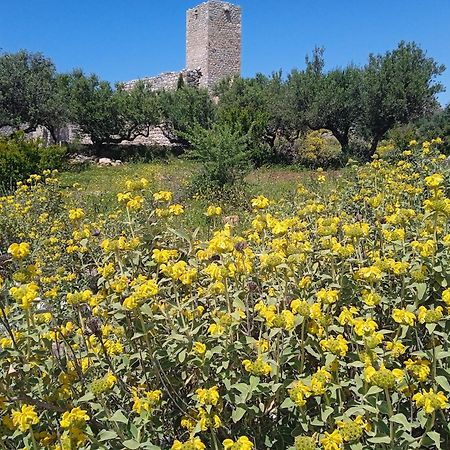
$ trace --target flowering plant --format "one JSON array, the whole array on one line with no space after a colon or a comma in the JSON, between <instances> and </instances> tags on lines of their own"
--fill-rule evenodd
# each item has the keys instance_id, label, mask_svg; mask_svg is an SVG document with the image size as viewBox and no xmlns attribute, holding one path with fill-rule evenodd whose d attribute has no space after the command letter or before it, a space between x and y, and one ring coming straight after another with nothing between
<instances>
[{"instance_id":1,"label":"flowering plant","mask_svg":"<svg viewBox=\"0 0 450 450\"><path fill-rule=\"evenodd\" d=\"M300 186L295 196L278 203L261 196L249 201L249 228L240 230L211 219L207 237L173 228L174 218L183 212L168 191L153 192L148 181L130 181L118 199L118 209L109 215L92 217L78 195L59 188L56 174L48 172L19 185L14 195L0 198L2 241L11 258L0 266L0 448L4 449L207 449L290 449L304 450L450 448L448 396L450 392L449 312L450 204L447 168L434 143L413 144L400 162L379 159L343 175L331 185L324 171L312 186ZM222 214L217 204L205 211L208 218Z\"/></svg>"}]
</instances>

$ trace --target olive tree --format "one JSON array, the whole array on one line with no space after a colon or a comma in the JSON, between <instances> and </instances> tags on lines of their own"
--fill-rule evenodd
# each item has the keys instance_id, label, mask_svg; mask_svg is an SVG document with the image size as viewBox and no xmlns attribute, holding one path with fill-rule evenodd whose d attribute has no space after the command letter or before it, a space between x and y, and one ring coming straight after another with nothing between
<instances>
[{"instance_id":1,"label":"olive tree","mask_svg":"<svg viewBox=\"0 0 450 450\"><path fill-rule=\"evenodd\" d=\"M364 67L363 80L363 115L360 125L362 134L371 141L367 156L372 156L376 150L378 143L394 125L404 124L424 116L433 111L437 105L436 95L443 90L443 86L435 80L445 69L444 65L439 65L433 58L429 57L417 44L401 42L397 48L382 55L370 55L368 64Z\"/></svg>"}]
</instances>

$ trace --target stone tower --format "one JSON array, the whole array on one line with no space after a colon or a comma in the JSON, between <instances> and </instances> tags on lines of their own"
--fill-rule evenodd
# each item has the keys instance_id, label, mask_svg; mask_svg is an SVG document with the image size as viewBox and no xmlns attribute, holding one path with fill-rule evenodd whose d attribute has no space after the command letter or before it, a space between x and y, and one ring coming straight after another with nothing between
<instances>
[{"instance_id":1,"label":"stone tower","mask_svg":"<svg viewBox=\"0 0 450 450\"><path fill-rule=\"evenodd\" d=\"M211 88L219 81L225 77L235 75L240 75L241 67L241 7L229 3L216 0L210 0L187 11L186 48L186 70L193 70L200 69L203 74L199 84L204 87Z\"/></svg>"}]
</instances>

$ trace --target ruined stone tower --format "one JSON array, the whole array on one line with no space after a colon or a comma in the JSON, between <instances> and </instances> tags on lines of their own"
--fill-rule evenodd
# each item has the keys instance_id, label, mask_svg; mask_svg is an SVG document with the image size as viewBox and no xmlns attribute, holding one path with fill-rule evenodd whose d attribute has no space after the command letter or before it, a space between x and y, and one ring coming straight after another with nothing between
<instances>
[{"instance_id":1,"label":"ruined stone tower","mask_svg":"<svg viewBox=\"0 0 450 450\"><path fill-rule=\"evenodd\" d=\"M229 3L216 0L210 0L187 11L186 46L186 70L193 70L200 69L202 74L200 85L209 88L213 87L216 83L225 77L235 75L240 75L241 67L241 7Z\"/></svg>"}]
</instances>

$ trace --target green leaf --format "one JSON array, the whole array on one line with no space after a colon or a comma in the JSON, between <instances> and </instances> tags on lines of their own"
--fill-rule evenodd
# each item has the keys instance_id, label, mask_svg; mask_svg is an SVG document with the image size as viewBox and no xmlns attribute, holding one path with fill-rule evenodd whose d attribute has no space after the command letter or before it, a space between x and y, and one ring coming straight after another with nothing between
<instances>
[{"instance_id":1,"label":"green leaf","mask_svg":"<svg viewBox=\"0 0 450 450\"><path fill-rule=\"evenodd\" d=\"M390 419L390 421L396 423L401 424L404 428L405 430L410 431L411 431L412 428L410 423L404 414L400 413L399 414L393 415Z\"/></svg>"},{"instance_id":2,"label":"green leaf","mask_svg":"<svg viewBox=\"0 0 450 450\"><path fill-rule=\"evenodd\" d=\"M435 380L445 391L450 392L450 384L448 380L443 376L436 376Z\"/></svg>"},{"instance_id":3,"label":"green leaf","mask_svg":"<svg viewBox=\"0 0 450 450\"><path fill-rule=\"evenodd\" d=\"M126 441L124 441L123 444L126 448L134 450L140 448L140 443L132 439Z\"/></svg>"},{"instance_id":4,"label":"green leaf","mask_svg":"<svg viewBox=\"0 0 450 450\"><path fill-rule=\"evenodd\" d=\"M421 301L422 301L426 292L427 288L427 284L425 283L417 283L416 287L417 289L418 300Z\"/></svg>"},{"instance_id":5,"label":"green leaf","mask_svg":"<svg viewBox=\"0 0 450 450\"><path fill-rule=\"evenodd\" d=\"M118 410L111 416L110 420L117 422L120 422L126 424L128 423L128 418L121 412L123 411Z\"/></svg>"},{"instance_id":6,"label":"green leaf","mask_svg":"<svg viewBox=\"0 0 450 450\"><path fill-rule=\"evenodd\" d=\"M243 408L239 406L232 412L232 416L231 416L234 423L237 423L244 415L246 413L246 409Z\"/></svg>"},{"instance_id":7,"label":"green leaf","mask_svg":"<svg viewBox=\"0 0 450 450\"><path fill-rule=\"evenodd\" d=\"M78 399L78 402L87 402L93 400L95 397L93 393L91 392L89 392L85 394L85 395Z\"/></svg>"},{"instance_id":8,"label":"green leaf","mask_svg":"<svg viewBox=\"0 0 450 450\"><path fill-rule=\"evenodd\" d=\"M375 437L367 439L368 441L369 442L377 444L378 443L383 443L390 444L391 442L391 440L389 436L377 436L379 437Z\"/></svg>"},{"instance_id":9,"label":"green leaf","mask_svg":"<svg viewBox=\"0 0 450 450\"><path fill-rule=\"evenodd\" d=\"M325 421L327 420L330 415L334 412L334 408L330 407L331 406L326 406L324 410L321 415L322 419Z\"/></svg>"},{"instance_id":10,"label":"green leaf","mask_svg":"<svg viewBox=\"0 0 450 450\"><path fill-rule=\"evenodd\" d=\"M178 361L179 359L180 363L183 363L185 361L187 353L185 348L184 350L183 348L183 351L182 349L178 355Z\"/></svg>"},{"instance_id":11,"label":"green leaf","mask_svg":"<svg viewBox=\"0 0 450 450\"><path fill-rule=\"evenodd\" d=\"M250 385L253 391L256 387L257 387L260 382L260 378L252 375L251 377L250 375Z\"/></svg>"},{"instance_id":12,"label":"green leaf","mask_svg":"<svg viewBox=\"0 0 450 450\"><path fill-rule=\"evenodd\" d=\"M140 305L140 310L142 314L149 317L153 316L153 312L150 305L148 303L144 303L141 307Z\"/></svg>"},{"instance_id":13,"label":"green leaf","mask_svg":"<svg viewBox=\"0 0 450 450\"><path fill-rule=\"evenodd\" d=\"M351 444L350 447L351 450L362 450L363 448L362 444L359 442L357 443Z\"/></svg>"},{"instance_id":14,"label":"green leaf","mask_svg":"<svg viewBox=\"0 0 450 450\"><path fill-rule=\"evenodd\" d=\"M371 386L368 391L367 390L366 396L373 395L378 393L383 392L383 389L377 386Z\"/></svg>"},{"instance_id":15,"label":"green leaf","mask_svg":"<svg viewBox=\"0 0 450 450\"><path fill-rule=\"evenodd\" d=\"M98 440L102 442L102 441L106 441L114 439L118 436L116 432L112 430L101 430L98 436Z\"/></svg>"},{"instance_id":16,"label":"green leaf","mask_svg":"<svg viewBox=\"0 0 450 450\"><path fill-rule=\"evenodd\" d=\"M440 442L441 444L440 434L434 431L429 431L427 434L427 435L434 443L437 449L441 449Z\"/></svg>"},{"instance_id":17,"label":"green leaf","mask_svg":"<svg viewBox=\"0 0 450 450\"><path fill-rule=\"evenodd\" d=\"M290 408L296 405L294 403L288 396L282 403L280 406L280 408L284 409L285 408Z\"/></svg>"}]
</instances>

